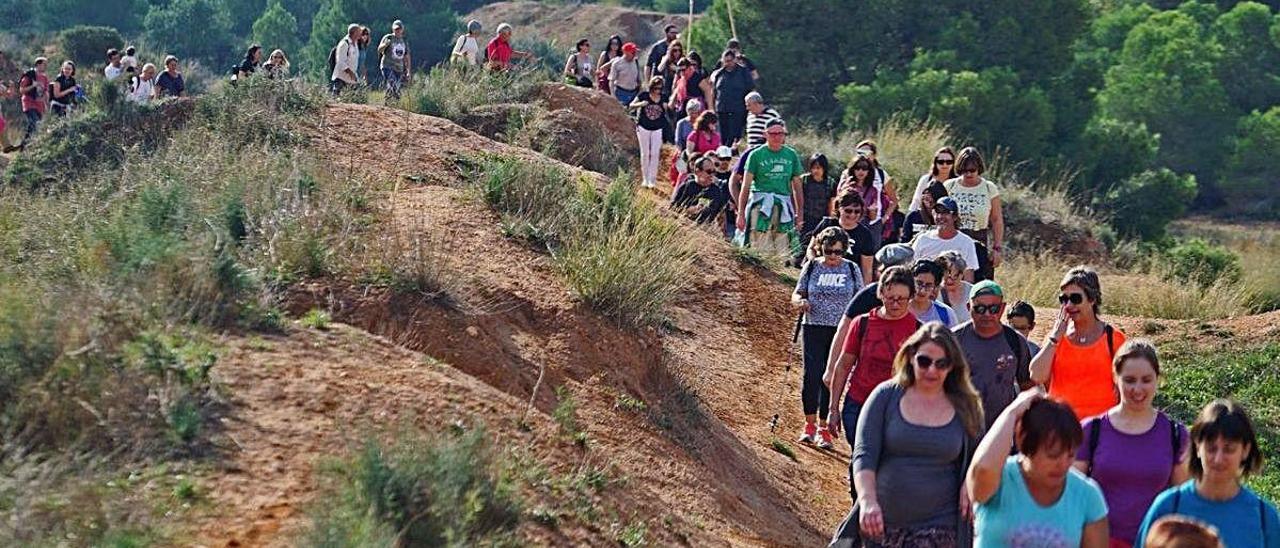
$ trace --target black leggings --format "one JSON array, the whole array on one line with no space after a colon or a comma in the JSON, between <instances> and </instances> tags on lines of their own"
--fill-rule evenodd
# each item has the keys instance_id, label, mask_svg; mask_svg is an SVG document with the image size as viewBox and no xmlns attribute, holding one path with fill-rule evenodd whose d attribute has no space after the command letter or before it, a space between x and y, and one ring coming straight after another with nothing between
<instances>
[{"instance_id":1,"label":"black leggings","mask_svg":"<svg viewBox=\"0 0 1280 548\"><path fill-rule=\"evenodd\" d=\"M836 327L812 325L807 324L802 326L803 348L803 367L802 400L804 415L817 414L819 420L826 421L830 402L829 390L822 380L829 354L831 344L837 331Z\"/></svg>"}]
</instances>

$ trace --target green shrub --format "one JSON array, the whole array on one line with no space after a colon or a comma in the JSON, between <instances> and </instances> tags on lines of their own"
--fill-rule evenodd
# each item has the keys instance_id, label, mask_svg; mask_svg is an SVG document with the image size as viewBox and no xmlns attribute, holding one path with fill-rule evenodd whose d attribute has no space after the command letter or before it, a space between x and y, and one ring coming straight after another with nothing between
<instances>
[{"instance_id":1,"label":"green shrub","mask_svg":"<svg viewBox=\"0 0 1280 548\"><path fill-rule=\"evenodd\" d=\"M428 438L414 434L404 434L391 446L371 439L350 459L333 466L330 475L338 485L331 487L335 494L314 510L306 544L317 546L470 546L510 536L519 519L521 507L512 484L500 471L483 429Z\"/></svg>"},{"instance_id":2,"label":"green shrub","mask_svg":"<svg viewBox=\"0 0 1280 548\"><path fill-rule=\"evenodd\" d=\"M1220 279L1233 283L1240 280L1241 270L1239 257L1225 247L1211 244L1197 238L1180 242L1165 253L1172 270L1180 279L1192 280L1202 287L1210 286Z\"/></svg>"},{"instance_id":3,"label":"green shrub","mask_svg":"<svg viewBox=\"0 0 1280 548\"><path fill-rule=\"evenodd\" d=\"M107 50L111 48L123 48L124 39L115 28L100 26L89 26L79 25L61 31L58 36L59 45L63 54L79 65L88 66L104 62Z\"/></svg>"},{"instance_id":4,"label":"green shrub","mask_svg":"<svg viewBox=\"0 0 1280 548\"><path fill-rule=\"evenodd\" d=\"M330 315L322 309L310 309L298 322L305 327L318 330L328 330L331 319Z\"/></svg>"},{"instance_id":5,"label":"green shrub","mask_svg":"<svg viewBox=\"0 0 1280 548\"><path fill-rule=\"evenodd\" d=\"M449 65L434 67L425 78L416 78L413 84L404 91L401 104L414 112L456 120L480 106L504 103L518 102L529 94L537 84L548 79L540 70L514 70L498 72Z\"/></svg>"},{"instance_id":6,"label":"green shrub","mask_svg":"<svg viewBox=\"0 0 1280 548\"><path fill-rule=\"evenodd\" d=\"M556 393L558 402L552 413L552 417L558 425L562 434L569 436L575 436L582 430L577 420L577 403L572 393L564 385L556 388Z\"/></svg>"},{"instance_id":7,"label":"green shrub","mask_svg":"<svg viewBox=\"0 0 1280 548\"><path fill-rule=\"evenodd\" d=\"M299 127L299 122L319 112L327 100L323 89L299 79L281 80L262 78L248 78L231 85L225 85L198 99L195 111L195 121L221 134L221 139L240 147L263 144L279 147L295 146L307 142Z\"/></svg>"},{"instance_id":8,"label":"green shrub","mask_svg":"<svg viewBox=\"0 0 1280 548\"><path fill-rule=\"evenodd\" d=\"M1179 175L1167 169L1144 171L1116 185L1103 197L1095 202L1094 207L1109 215L1111 224L1122 236L1150 240L1154 240L1163 237L1168 223L1183 214L1195 196L1197 187L1194 177L1187 175Z\"/></svg>"}]
</instances>

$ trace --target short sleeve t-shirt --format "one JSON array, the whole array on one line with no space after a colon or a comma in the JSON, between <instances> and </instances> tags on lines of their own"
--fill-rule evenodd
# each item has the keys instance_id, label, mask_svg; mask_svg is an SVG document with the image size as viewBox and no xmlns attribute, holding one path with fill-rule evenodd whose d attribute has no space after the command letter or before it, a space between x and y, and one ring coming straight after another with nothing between
<instances>
[{"instance_id":1,"label":"short sleeve t-shirt","mask_svg":"<svg viewBox=\"0 0 1280 548\"><path fill-rule=\"evenodd\" d=\"M903 342L918 329L920 324L913 315L907 314L896 320L889 320L881 317L877 308L866 314L855 319L845 340L843 351L854 356L855 366L848 382L848 397L855 402L863 403L878 384L890 378L892 374L892 362ZM867 322L865 337L859 337L861 322Z\"/></svg>"},{"instance_id":2,"label":"short sleeve t-shirt","mask_svg":"<svg viewBox=\"0 0 1280 548\"><path fill-rule=\"evenodd\" d=\"M24 112L29 111L34 111L44 114L46 107L45 101L48 96L49 90L49 81L46 75L37 73L35 79L35 89L29 93L23 93L20 100L21 108ZM32 80L24 75L19 82L19 89L32 85Z\"/></svg>"},{"instance_id":3,"label":"short sleeve t-shirt","mask_svg":"<svg viewBox=\"0 0 1280 548\"><path fill-rule=\"evenodd\" d=\"M962 184L962 178L954 178L943 183L949 195L955 199L959 207L959 229L968 231L988 229L990 215L992 208L992 200L1000 196L997 184L983 178L979 184L973 187L967 187Z\"/></svg>"},{"instance_id":4,"label":"short sleeve t-shirt","mask_svg":"<svg viewBox=\"0 0 1280 548\"><path fill-rule=\"evenodd\" d=\"M956 324L956 313L948 306L939 302L933 301L926 311L917 313L913 310L912 312L921 323L937 322L942 323L945 327L950 328Z\"/></svg>"},{"instance_id":5,"label":"short sleeve t-shirt","mask_svg":"<svg viewBox=\"0 0 1280 548\"><path fill-rule=\"evenodd\" d=\"M1088 346L1080 346L1065 337L1057 344L1052 361L1049 394L1062 399L1071 405L1080 419L1104 413L1118 403L1112 376L1112 354L1125 343L1126 336L1117 329L1113 329L1113 350L1109 350L1105 333Z\"/></svg>"},{"instance_id":6,"label":"short sleeve t-shirt","mask_svg":"<svg viewBox=\"0 0 1280 548\"><path fill-rule=\"evenodd\" d=\"M804 194L804 217L806 221L806 226L811 226L809 221L819 222L824 217L828 215L831 200L834 196L835 188L834 183L830 177L820 181L815 181L810 173L806 173L802 178L802 190Z\"/></svg>"},{"instance_id":7,"label":"short sleeve t-shirt","mask_svg":"<svg viewBox=\"0 0 1280 548\"><path fill-rule=\"evenodd\" d=\"M1013 400L1019 392L1019 382L1029 379L1029 364L1032 354L1020 355L1014 352L1003 332L989 338L984 338L977 333L972 323L966 323L953 330L968 362L971 380L980 397L988 430L999 415ZM1024 339L1018 334L1017 340L1020 345Z\"/></svg>"},{"instance_id":8,"label":"short sleeve t-shirt","mask_svg":"<svg viewBox=\"0 0 1280 548\"><path fill-rule=\"evenodd\" d=\"M1092 478L1102 488L1109 510L1110 537L1133 543L1145 514L1158 494L1168 487L1169 479L1175 465L1179 463L1189 443L1189 437L1185 427L1172 421L1162 412L1148 431L1137 435L1123 433L1112 425L1108 412L1081 422L1086 442L1077 450L1076 461L1090 462L1090 443L1094 423L1099 421L1097 444L1092 456ZM1177 430L1179 445L1175 451L1173 429Z\"/></svg>"},{"instance_id":9,"label":"short sleeve t-shirt","mask_svg":"<svg viewBox=\"0 0 1280 548\"><path fill-rule=\"evenodd\" d=\"M1108 512L1104 497L1095 483L1074 469L1069 470L1063 492L1056 502L1046 507L1039 504L1031 497L1021 471L1017 456L1009 456L1002 471L1000 487L986 502L977 504L975 510L976 548L1074 548L1080 546L1084 527L1106 517Z\"/></svg>"},{"instance_id":10,"label":"short sleeve t-shirt","mask_svg":"<svg viewBox=\"0 0 1280 548\"><path fill-rule=\"evenodd\" d=\"M877 308L883 304L879 298L877 293L878 287L878 282L871 282L856 293L853 299L845 309L845 317L852 320Z\"/></svg>"},{"instance_id":11,"label":"short sleeve t-shirt","mask_svg":"<svg viewBox=\"0 0 1280 548\"><path fill-rule=\"evenodd\" d=\"M665 115L665 108L662 103L661 99L655 100L647 92L638 97L644 104L637 110L636 119L638 125L642 128L652 131L663 130L667 124L667 119Z\"/></svg>"},{"instance_id":12,"label":"short sleeve t-shirt","mask_svg":"<svg viewBox=\"0 0 1280 548\"><path fill-rule=\"evenodd\" d=\"M1236 496L1226 501L1212 501L1199 496L1195 489L1195 480L1190 480L1179 486L1170 488L1158 495L1145 516L1139 529L1134 548L1143 548L1145 536L1155 521L1166 515L1176 514L1200 520L1216 528L1224 545L1230 548L1280 548L1280 518L1274 505L1260 498L1247 487L1242 487Z\"/></svg>"},{"instance_id":13,"label":"short sleeve t-shirt","mask_svg":"<svg viewBox=\"0 0 1280 548\"><path fill-rule=\"evenodd\" d=\"M807 325L826 326L833 327L838 325L841 313L862 284L860 268L845 259L835 267L827 266L822 258L811 260L806 264L794 291L805 296L811 307L809 312L804 315L803 322Z\"/></svg>"},{"instance_id":14,"label":"short sleeve t-shirt","mask_svg":"<svg viewBox=\"0 0 1280 548\"><path fill-rule=\"evenodd\" d=\"M454 64L461 64L478 65L480 62L480 48L476 39L468 34L459 35L452 52L458 56L453 58Z\"/></svg>"},{"instance_id":15,"label":"short sleeve t-shirt","mask_svg":"<svg viewBox=\"0 0 1280 548\"><path fill-rule=\"evenodd\" d=\"M403 37L398 37L393 34L387 34L381 40L378 48L383 54L380 61L380 69L390 69L399 74L403 74L405 70L405 58L409 53L409 48Z\"/></svg>"},{"instance_id":16,"label":"short sleeve t-shirt","mask_svg":"<svg viewBox=\"0 0 1280 548\"><path fill-rule=\"evenodd\" d=\"M751 192L763 192L789 196L791 192L791 182L793 178L798 177L804 173L803 165L798 155L793 148L783 145L777 152L766 146L762 146L750 154L745 170L753 175Z\"/></svg>"},{"instance_id":17,"label":"short sleeve t-shirt","mask_svg":"<svg viewBox=\"0 0 1280 548\"><path fill-rule=\"evenodd\" d=\"M873 256L875 252L873 245L870 231L862 222L849 229L844 229L849 241L849 247L846 251L845 258L859 265L862 258ZM813 229L813 233L817 234L828 227L841 226L836 217L821 217L821 219ZM805 208L808 209L810 197L806 193L805 198ZM856 314L850 315L851 318L871 310L869 308ZM806 220L806 227L809 225ZM879 302L874 306L879 306Z\"/></svg>"},{"instance_id":18,"label":"short sleeve t-shirt","mask_svg":"<svg viewBox=\"0 0 1280 548\"><path fill-rule=\"evenodd\" d=\"M938 230L934 229L917 235L911 245L916 259L935 259L946 251L957 251L964 260L968 268L972 269L979 264L976 252L976 246L974 240L964 233L958 232L951 239L945 239L940 236Z\"/></svg>"},{"instance_id":19,"label":"short sleeve t-shirt","mask_svg":"<svg viewBox=\"0 0 1280 548\"><path fill-rule=\"evenodd\" d=\"M156 86L163 92L163 96L174 97L181 96L185 90L185 85L181 74L173 75L166 71L157 76Z\"/></svg>"}]
</instances>

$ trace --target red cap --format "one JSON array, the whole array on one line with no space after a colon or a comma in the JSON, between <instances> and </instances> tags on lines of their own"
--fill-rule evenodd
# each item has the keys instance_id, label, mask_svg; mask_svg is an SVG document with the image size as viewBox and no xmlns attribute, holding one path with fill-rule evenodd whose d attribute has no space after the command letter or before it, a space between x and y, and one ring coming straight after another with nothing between
<instances>
[{"instance_id":1,"label":"red cap","mask_svg":"<svg viewBox=\"0 0 1280 548\"><path fill-rule=\"evenodd\" d=\"M631 42L626 42L622 47L622 51L628 53L634 53L638 51L638 47L635 43Z\"/></svg>"}]
</instances>

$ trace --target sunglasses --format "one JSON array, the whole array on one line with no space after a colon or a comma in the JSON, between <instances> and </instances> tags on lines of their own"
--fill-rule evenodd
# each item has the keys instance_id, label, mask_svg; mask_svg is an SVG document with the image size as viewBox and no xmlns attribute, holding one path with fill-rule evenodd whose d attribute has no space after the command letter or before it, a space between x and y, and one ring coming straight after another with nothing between
<instances>
[{"instance_id":1,"label":"sunglasses","mask_svg":"<svg viewBox=\"0 0 1280 548\"><path fill-rule=\"evenodd\" d=\"M935 159L935 164L940 165L952 165L954 164L954 160L952 159Z\"/></svg>"},{"instance_id":2,"label":"sunglasses","mask_svg":"<svg viewBox=\"0 0 1280 548\"><path fill-rule=\"evenodd\" d=\"M870 168L865 166L854 166L852 171L870 171Z\"/></svg>"},{"instance_id":3,"label":"sunglasses","mask_svg":"<svg viewBox=\"0 0 1280 548\"><path fill-rule=\"evenodd\" d=\"M824 248L822 253L826 256L839 256L844 254L844 248Z\"/></svg>"},{"instance_id":4,"label":"sunglasses","mask_svg":"<svg viewBox=\"0 0 1280 548\"><path fill-rule=\"evenodd\" d=\"M915 285L918 289L923 291L932 289L938 286L934 283L924 282L919 280L915 280Z\"/></svg>"},{"instance_id":5,"label":"sunglasses","mask_svg":"<svg viewBox=\"0 0 1280 548\"><path fill-rule=\"evenodd\" d=\"M702 173L709 174L714 174L716 170L712 169L702 169L700 170Z\"/></svg>"},{"instance_id":6,"label":"sunglasses","mask_svg":"<svg viewBox=\"0 0 1280 548\"><path fill-rule=\"evenodd\" d=\"M944 208L934 208L933 212L935 216L940 215L951 215L954 213L949 210Z\"/></svg>"},{"instance_id":7,"label":"sunglasses","mask_svg":"<svg viewBox=\"0 0 1280 548\"><path fill-rule=\"evenodd\" d=\"M842 214L851 215L857 215L861 214L861 208L854 208L850 207L848 208L841 208L840 210Z\"/></svg>"},{"instance_id":8,"label":"sunglasses","mask_svg":"<svg viewBox=\"0 0 1280 548\"><path fill-rule=\"evenodd\" d=\"M1084 295L1080 293L1072 293L1068 294L1063 294L1059 295L1058 300L1060 304L1065 305L1069 302L1074 305L1080 305L1084 300Z\"/></svg>"},{"instance_id":9,"label":"sunglasses","mask_svg":"<svg viewBox=\"0 0 1280 548\"><path fill-rule=\"evenodd\" d=\"M972 313L976 315L998 314L1003 306L1003 303L999 304L986 305L974 304L972 307Z\"/></svg>"},{"instance_id":10,"label":"sunglasses","mask_svg":"<svg viewBox=\"0 0 1280 548\"><path fill-rule=\"evenodd\" d=\"M918 367L922 369L926 369L933 367L941 371L949 369L952 365L950 360L946 358L934 359L926 355L920 354L915 355L915 362Z\"/></svg>"}]
</instances>

